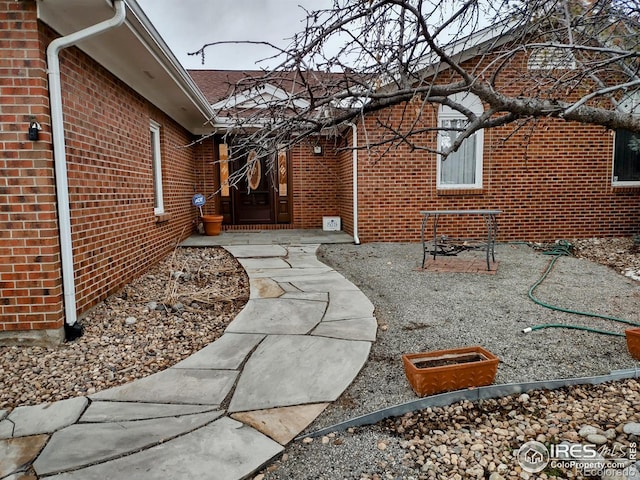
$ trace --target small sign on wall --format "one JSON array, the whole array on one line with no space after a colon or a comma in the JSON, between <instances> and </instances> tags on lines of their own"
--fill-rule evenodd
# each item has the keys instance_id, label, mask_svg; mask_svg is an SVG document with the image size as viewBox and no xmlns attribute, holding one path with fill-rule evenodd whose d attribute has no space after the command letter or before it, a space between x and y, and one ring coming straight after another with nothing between
<instances>
[{"instance_id":1,"label":"small sign on wall","mask_svg":"<svg viewBox=\"0 0 640 480\"><path fill-rule=\"evenodd\" d=\"M341 231L341 218L338 216L323 216L323 231Z\"/></svg>"}]
</instances>

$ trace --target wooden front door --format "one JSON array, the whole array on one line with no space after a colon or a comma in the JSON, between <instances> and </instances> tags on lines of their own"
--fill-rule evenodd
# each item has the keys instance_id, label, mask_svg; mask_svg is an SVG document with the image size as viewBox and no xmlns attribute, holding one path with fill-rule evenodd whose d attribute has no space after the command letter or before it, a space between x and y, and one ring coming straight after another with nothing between
<instances>
[{"instance_id":1,"label":"wooden front door","mask_svg":"<svg viewBox=\"0 0 640 480\"><path fill-rule=\"evenodd\" d=\"M285 224L292 222L292 207L293 203L290 160L289 152L285 149L278 151L273 158L262 158L254 168L247 168L247 162L258 158L255 150L235 152L230 156L230 152L233 147L222 142L218 144L218 152L220 196L220 210L224 217L224 223L234 225Z\"/></svg>"},{"instance_id":2,"label":"wooden front door","mask_svg":"<svg viewBox=\"0 0 640 480\"><path fill-rule=\"evenodd\" d=\"M266 158L258 159L254 149L238 158L233 162L233 172L240 173L238 182L233 190L234 216L234 224L240 225L247 224L266 224L275 223L275 210L273 178Z\"/></svg>"}]
</instances>

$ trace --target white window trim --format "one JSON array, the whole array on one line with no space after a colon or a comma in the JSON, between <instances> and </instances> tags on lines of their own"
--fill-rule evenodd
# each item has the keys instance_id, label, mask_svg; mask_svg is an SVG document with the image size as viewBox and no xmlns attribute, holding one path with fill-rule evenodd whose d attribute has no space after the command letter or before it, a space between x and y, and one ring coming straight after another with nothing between
<instances>
[{"instance_id":1,"label":"white window trim","mask_svg":"<svg viewBox=\"0 0 640 480\"><path fill-rule=\"evenodd\" d=\"M635 116L640 115L640 92L635 91L628 94L623 98L619 105L619 109L625 112L631 113ZM612 140L613 138L613 144L611 164L611 176L612 186L617 187L636 187L640 186L640 181L617 181L613 173L615 170L615 149L617 132L613 131Z\"/></svg>"},{"instance_id":2,"label":"white window trim","mask_svg":"<svg viewBox=\"0 0 640 480\"><path fill-rule=\"evenodd\" d=\"M436 177L436 189L441 190L483 189L483 162L484 140L484 130L479 130L472 135L476 137L476 159L475 183L471 184L441 184L441 169L442 155L437 154ZM477 114L482 114L482 106L480 98L470 93L453 94L453 101L462 104ZM442 126L442 120L448 120L461 119L466 121L467 119L462 113L448 108L448 111L444 111L442 104L439 109L437 121L439 127ZM440 138L438 138L438 148L440 148Z\"/></svg>"},{"instance_id":3,"label":"white window trim","mask_svg":"<svg viewBox=\"0 0 640 480\"><path fill-rule=\"evenodd\" d=\"M616 181L614 176L614 179L612 179L612 186L615 187L640 187L640 181Z\"/></svg>"},{"instance_id":4,"label":"white window trim","mask_svg":"<svg viewBox=\"0 0 640 480\"><path fill-rule=\"evenodd\" d=\"M153 152L152 152L154 192L154 215L161 215L165 213L164 208L163 182L162 171L162 163L160 143L160 132L161 126L156 122L150 120L150 132L154 139L151 145Z\"/></svg>"},{"instance_id":5,"label":"white window trim","mask_svg":"<svg viewBox=\"0 0 640 480\"><path fill-rule=\"evenodd\" d=\"M613 145L611 162L611 166L612 170L611 171L612 175L611 179L613 187L640 187L640 181L620 181L616 180L616 178L613 173L615 170L615 150L616 138L617 132L614 131L612 137L613 141Z\"/></svg>"}]
</instances>

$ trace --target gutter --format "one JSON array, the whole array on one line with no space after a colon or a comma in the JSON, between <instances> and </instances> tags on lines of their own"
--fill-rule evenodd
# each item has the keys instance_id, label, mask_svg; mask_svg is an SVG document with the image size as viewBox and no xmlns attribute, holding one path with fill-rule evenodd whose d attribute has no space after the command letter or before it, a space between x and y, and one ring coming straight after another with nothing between
<instances>
[{"instance_id":1,"label":"gutter","mask_svg":"<svg viewBox=\"0 0 640 480\"><path fill-rule=\"evenodd\" d=\"M358 148L358 141L357 126L354 122L349 124L352 129L352 153L353 175L353 237L355 245L360 245L361 243L358 234Z\"/></svg>"},{"instance_id":2,"label":"gutter","mask_svg":"<svg viewBox=\"0 0 640 480\"><path fill-rule=\"evenodd\" d=\"M62 93L60 74L59 54L61 50L74 45L83 40L120 26L126 18L126 11L124 0L114 0L115 15L110 19L63 37L58 38L51 42L47 49L47 56L49 87L52 133L54 157L59 228L65 315L65 333L70 337L69 331L76 332L71 338L79 336L82 332L77 326L73 329L77 321L75 284L74 277L74 264L72 246L71 223L67 171L66 149L65 144Z\"/></svg>"}]
</instances>

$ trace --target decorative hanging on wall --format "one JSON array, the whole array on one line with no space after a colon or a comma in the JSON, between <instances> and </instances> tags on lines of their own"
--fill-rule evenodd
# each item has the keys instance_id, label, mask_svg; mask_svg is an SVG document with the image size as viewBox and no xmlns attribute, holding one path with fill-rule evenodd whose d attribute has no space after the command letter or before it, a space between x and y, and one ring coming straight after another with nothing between
<instances>
[{"instance_id":1,"label":"decorative hanging on wall","mask_svg":"<svg viewBox=\"0 0 640 480\"><path fill-rule=\"evenodd\" d=\"M247 179L248 185L250 190L255 190L259 187L261 180L261 165L256 150L251 150L248 155L247 160Z\"/></svg>"},{"instance_id":2,"label":"decorative hanging on wall","mask_svg":"<svg viewBox=\"0 0 640 480\"><path fill-rule=\"evenodd\" d=\"M278 150L278 189L280 197L286 197L288 193L287 185L288 181L287 174L287 154L285 150Z\"/></svg>"},{"instance_id":3,"label":"decorative hanging on wall","mask_svg":"<svg viewBox=\"0 0 640 480\"><path fill-rule=\"evenodd\" d=\"M221 195L224 197L230 197L229 180L229 175L228 152L228 144L219 144L219 161L220 175Z\"/></svg>"}]
</instances>

